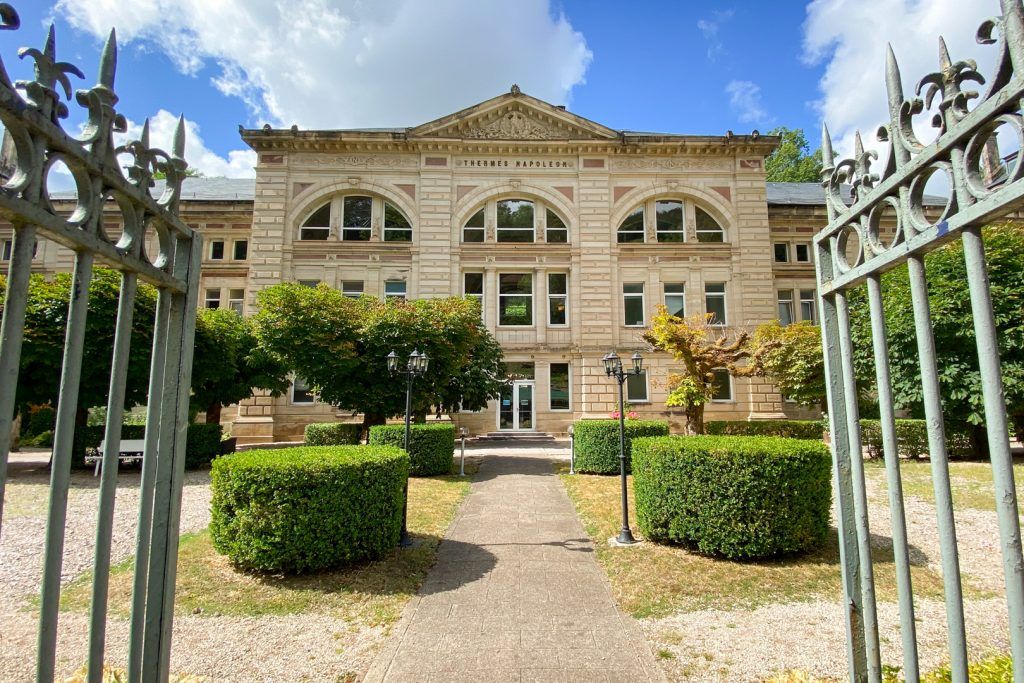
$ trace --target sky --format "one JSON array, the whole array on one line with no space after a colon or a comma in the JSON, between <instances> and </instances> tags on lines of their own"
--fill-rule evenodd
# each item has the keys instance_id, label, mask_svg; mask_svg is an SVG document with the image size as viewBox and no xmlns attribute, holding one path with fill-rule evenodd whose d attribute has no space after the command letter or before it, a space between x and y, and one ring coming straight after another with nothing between
<instances>
[{"instance_id":1,"label":"sky","mask_svg":"<svg viewBox=\"0 0 1024 683\"><path fill-rule=\"evenodd\" d=\"M76 88L94 84L100 48L111 27L117 28L119 51L117 78L118 110L130 120L129 135L137 135L145 118L151 118L152 142L167 149L179 113L188 123L187 161L208 176L252 177L255 157L238 136L238 125L313 128L415 126L508 91L515 82L526 92L612 128L703 135L767 131L776 126L805 129L813 147L819 146L821 122L827 119L838 154L849 154L858 127L872 147L877 126L887 118L884 83L884 47L891 42L902 68L907 94L921 76L937 69L938 35L945 34L954 60L975 57L986 71L993 49L975 44L974 33L981 21L998 12L997 0L791 0L730 2L566 0L12 0L23 21L20 31L0 33L0 52L13 79L30 77L30 64L15 57L18 46L42 47L50 21L56 25L58 59L78 65L87 78L71 80ZM83 117L75 103L66 127L76 131Z\"/></svg>"}]
</instances>

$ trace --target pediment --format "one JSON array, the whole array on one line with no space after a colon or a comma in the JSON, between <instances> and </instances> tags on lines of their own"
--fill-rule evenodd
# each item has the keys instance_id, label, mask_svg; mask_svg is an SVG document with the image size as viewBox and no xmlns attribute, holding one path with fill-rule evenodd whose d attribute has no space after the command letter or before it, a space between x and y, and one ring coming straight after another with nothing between
<instances>
[{"instance_id":1,"label":"pediment","mask_svg":"<svg viewBox=\"0 0 1024 683\"><path fill-rule=\"evenodd\" d=\"M543 101L522 93L514 86L512 92L411 129L408 134L409 138L419 137L473 140L600 140L617 139L618 132Z\"/></svg>"}]
</instances>

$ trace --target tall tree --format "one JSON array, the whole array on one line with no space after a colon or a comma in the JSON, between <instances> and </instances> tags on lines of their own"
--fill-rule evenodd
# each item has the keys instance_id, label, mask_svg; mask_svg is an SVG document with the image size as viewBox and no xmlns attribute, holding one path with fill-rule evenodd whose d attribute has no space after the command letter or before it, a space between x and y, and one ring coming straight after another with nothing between
<instances>
[{"instance_id":1,"label":"tall tree","mask_svg":"<svg viewBox=\"0 0 1024 683\"><path fill-rule=\"evenodd\" d=\"M826 409L826 394L824 366L820 328L805 320L785 326L776 320L758 326L751 337L749 345L750 361L747 366L736 371L740 376L762 376L774 384L781 394L801 405Z\"/></svg>"},{"instance_id":2,"label":"tall tree","mask_svg":"<svg viewBox=\"0 0 1024 683\"><path fill-rule=\"evenodd\" d=\"M768 133L781 138L779 146L765 159L766 180L770 182L819 182L822 165L820 148L812 153L803 129L791 129L784 127L777 127Z\"/></svg>"}]
</instances>

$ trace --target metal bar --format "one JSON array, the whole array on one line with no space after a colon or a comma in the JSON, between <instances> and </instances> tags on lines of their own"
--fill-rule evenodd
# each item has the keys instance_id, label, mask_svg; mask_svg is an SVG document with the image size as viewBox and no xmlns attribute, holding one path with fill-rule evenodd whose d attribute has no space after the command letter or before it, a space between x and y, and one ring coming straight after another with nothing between
<instances>
[{"instance_id":1,"label":"metal bar","mask_svg":"<svg viewBox=\"0 0 1024 683\"><path fill-rule=\"evenodd\" d=\"M106 631L111 543L125 397L125 389L129 364L134 310L138 281L136 273L122 272L108 399L104 440L105 448L102 458L102 476L99 489L99 508L94 559L92 603L90 613L88 683L102 683Z\"/></svg>"},{"instance_id":2,"label":"metal bar","mask_svg":"<svg viewBox=\"0 0 1024 683\"><path fill-rule=\"evenodd\" d=\"M1014 680L1024 681L1024 561L1022 557L1018 505L1015 487L1012 455L1010 449L998 343L982 236L979 229L973 228L963 232L962 236L981 375L987 433L1004 570L1014 676Z\"/></svg>"},{"instance_id":3,"label":"metal bar","mask_svg":"<svg viewBox=\"0 0 1024 683\"><path fill-rule=\"evenodd\" d=\"M941 397L923 256L912 256L907 261L922 382L923 400L927 427L939 536L947 621L949 636L948 643L952 680L956 683L965 683L967 679L967 656L962 591L948 464Z\"/></svg>"},{"instance_id":4,"label":"metal bar","mask_svg":"<svg viewBox=\"0 0 1024 683\"><path fill-rule=\"evenodd\" d=\"M873 274L867 278L868 299L871 319L873 347L876 375L876 385L880 414L884 458L886 470L900 621L900 627L903 655L903 675L907 681L916 681L920 678L911 575L898 445L896 439L894 402L892 393L887 340L887 333L879 274Z\"/></svg>"},{"instance_id":5,"label":"metal bar","mask_svg":"<svg viewBox=\"0 0 1024 683\"><path fill-rule=\"evenodd\" d=\"M75 430L89 294L89 286L92 278L93 256L90 252L76 253L75 259L64 352L51 467L51 476L41 597L37 663L37 682L50 683L54 677L57 628L68 492L72 459L73 439Z\"/></svg>"}]
</instances>

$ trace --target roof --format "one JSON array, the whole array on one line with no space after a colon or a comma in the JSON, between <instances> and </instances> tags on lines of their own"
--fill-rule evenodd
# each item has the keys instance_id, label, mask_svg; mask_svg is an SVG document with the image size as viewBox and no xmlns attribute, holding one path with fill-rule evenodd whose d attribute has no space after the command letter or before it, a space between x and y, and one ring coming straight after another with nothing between
<instances>
[{"instance_id":1,"label":"roof","mask_svg":"<svg viewBox=\"0 0 1024 683\"><path fill-rule=\"evenodd\" d=\"M188 177L183 181L181 199L185 201L253 201L255 196L255 178ZM78 194L75 189L51 192L50 196L52 200L74 200ZM155 199L160 197L164 191L165 183L161 180L155 180L151 192Z\"/></svg>"},{"instance_id":2,"label":"roof","mask_svg":"<svg viewBox=\"0 0 1024 683\"><path fill-rule=\"evenodd\" d=\"M772 205L790 206L795 205L825 206L825 192L823 187L818 183L774 182L766 182L767 204ZM944 197L932 195L925 195L922 202L928 206L944 206L948 200ZM843 199L846 203L851 203L851 186L843 185L841 189Z\"/></svg>"}]
</instances>

